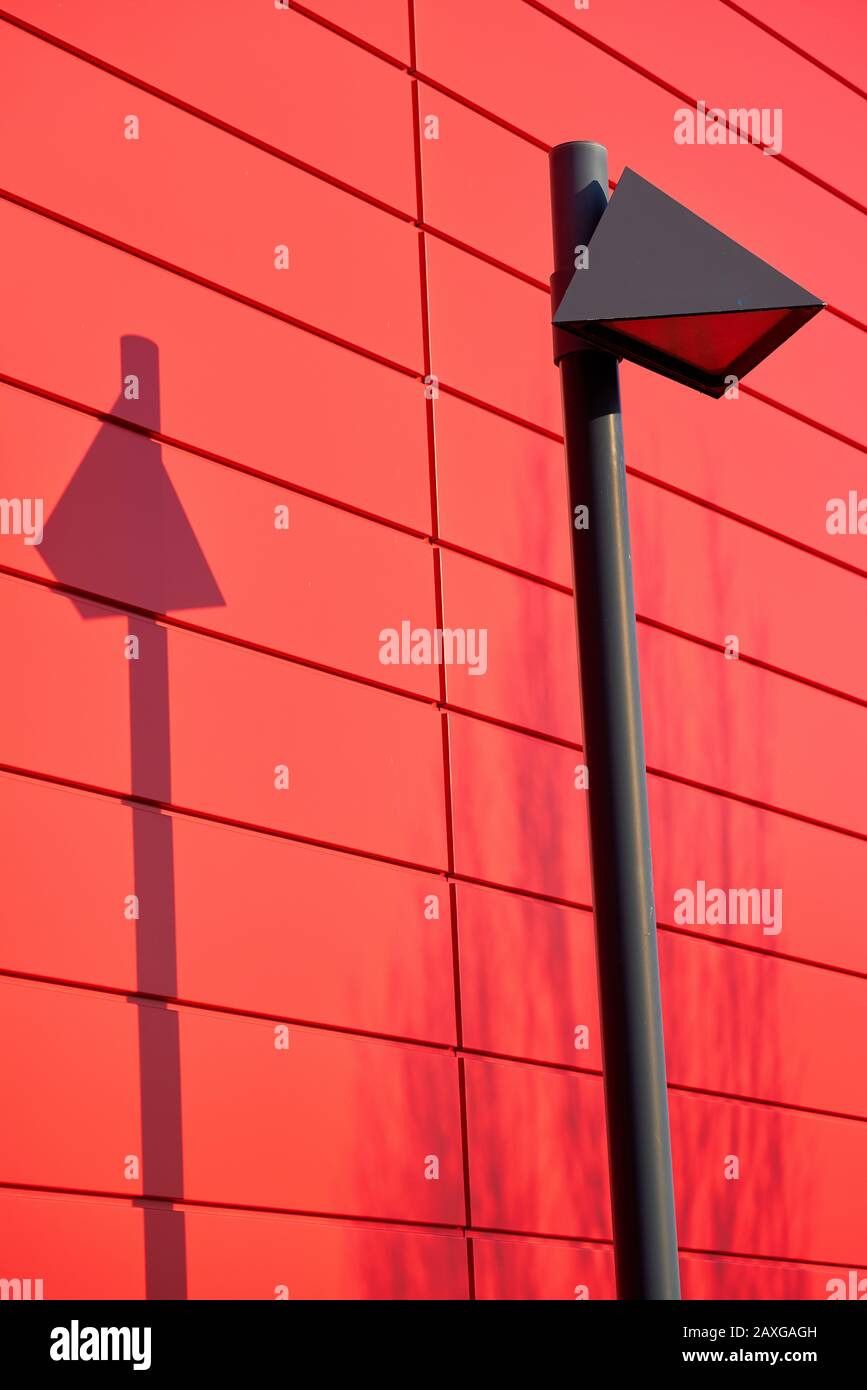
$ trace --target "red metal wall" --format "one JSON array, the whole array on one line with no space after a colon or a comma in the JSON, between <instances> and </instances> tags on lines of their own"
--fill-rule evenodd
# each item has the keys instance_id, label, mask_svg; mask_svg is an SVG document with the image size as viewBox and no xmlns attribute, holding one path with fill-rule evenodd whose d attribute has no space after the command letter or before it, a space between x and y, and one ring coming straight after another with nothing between
<instances>
[{"instance_id":1,"label":"red metal wall","mask_svg":"<svg viewBox=\"0 0 867 1390\"><path fill-rule=\"evenodd\" d=\"M863 638L867 538L826 532L826 500L867 493L863 385L867 362L865 94L857 89L865 13L856 0L658 1L566 0L307 0L153 0L148 6L11 0L1 13L0 418L3 498L44 498L44 541L0 535L0 835L3 907L0 966L0 1278L43 1278L45 1296L610 1298L613 1284L584 795L573 783L581 747L557 378L549 357L547 147L567 137L607 143L615 182L626 162L829 301L830 308L747 379L736 401L712 402L627 365L623 381L678 1210L686 1297L826 1298L827 1280L867 1263L867 946L862 905L867 865L867 660ZM674 144L673 110L696 101L783 109L783 151ZM379 632L402 623L489 629L488 672L379 662ZM676 923L674 893L697 884L783 890L783 930Z\"/></svg>"}]
</instances>

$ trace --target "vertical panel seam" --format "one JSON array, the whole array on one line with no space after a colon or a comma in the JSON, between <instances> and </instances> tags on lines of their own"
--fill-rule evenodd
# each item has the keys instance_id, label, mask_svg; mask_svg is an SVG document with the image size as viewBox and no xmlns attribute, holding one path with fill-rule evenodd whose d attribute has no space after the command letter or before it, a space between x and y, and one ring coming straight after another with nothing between
<instances>
[{"instance_id":1,"label":"vertical panel seam","mask_svg":"<svg viewBox=\"0 0 867 1390\"><path fill-rule=\"evenodd\" d=\"M439 525L429 297L425 224L418 78L416 74L416 29L414 0L408 0L410 43L410 85L417 206L415 224L418 236L426 426L430 490L432 559L434 580L436 624L439 629L444 626L444 597ZM456 1041L457 1045L456 1060L459 1097L461 1148L465 1209L468 1294L471 1301L475 1299L474 1253L470 1231L472 1222L465 1061L462 1055L463 1029L460 972L460 955L456 884L453 877L455 862L449 734L445 664L439 666L440 714L442 732L444 805L453 968Z\"/></svg>"}]
</instances>

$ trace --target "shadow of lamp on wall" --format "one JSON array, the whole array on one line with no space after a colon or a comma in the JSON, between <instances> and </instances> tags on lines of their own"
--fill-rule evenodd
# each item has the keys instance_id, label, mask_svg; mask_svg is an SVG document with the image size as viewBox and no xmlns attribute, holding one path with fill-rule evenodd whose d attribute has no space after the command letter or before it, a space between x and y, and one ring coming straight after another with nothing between
<instances>
[{"instance_id":1,"label":"shadow of lamp on wall","mask_svg":"<svg viewBox=\"0 0 867 1390\"><path fill-rule=\"evenodd\" d=\"M624 171L609 202L607 150L592 141L559 144L549 154L555 271L551 279L555 363L560 369L565 435L585 757L588 770L589 821L614 1248L619 1299L668 1300L680 1298L678 1261L635 614L617 359L628 360L718 398L825 306L822 302L629 169Z\"/></svg>"},{"instance_id":2,"label":"shadow of lamp on wall","mask_svg":"<svg viewBox=\"0 0 867 1390\"><path fill-rule=\"evenodd\" d=\"M138 659L128 659L134 891L139 907L136 931L136 990L157 997L145 1003L130 999L138 1013L142 1152L140 1156L143 1191L150 1196L183 1197L183 1149L178 1016L158 1000L177 996L177 973L172 820L158 809L143 807L136 798L167 805L172 801L169 672L166 628L130 613L127 633L138 642ZM139 430L103 425L45 524L41 554L60 583L158 614L223 605L223 597L165 468L160 443ZM144 1199L146 1296L151 1299L186 1298L186 1251L183 1213ZM130 334L121 339L121 390L109 413L153 433L160 430L159 352L156 343ZM114 611L69 597L84 620L117 616ZM119 642L118 660L125 659Z\"/></svg>"}]
</instances>

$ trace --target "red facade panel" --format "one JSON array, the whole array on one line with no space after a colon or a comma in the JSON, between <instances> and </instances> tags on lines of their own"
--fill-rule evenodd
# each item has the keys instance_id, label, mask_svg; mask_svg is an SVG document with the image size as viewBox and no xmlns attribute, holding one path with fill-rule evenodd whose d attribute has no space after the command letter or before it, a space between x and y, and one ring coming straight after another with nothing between
<instances>
[{"instance_id":1,"label":"red facade panel","mask_svg":"<svg viewBox=\"0 0 867 1390\"><path fill-rule=\"evenodd\" d=\"M867 980L771 957L759 951L736 949L662 931L659 935L661 981L666 1022L667 1077L672 1085L867 1118L867 1083L861 1070L845 1065L857 1053L867 1002Z\"/></svg>"},{"instance_id":2,"label":"red facade panel","mask_svg":"<svg viewBox=\"0 0 867 1390\"><path fill-rule=\"evenodd\" d=\"M634 478L629 481L630 524L634 561L636 609L639 615L721 647L736 636L739 654L861 699L867 698L867 654L849 639L851 616L867 599L865 578L825 561L664 489ZM821 526L822 511L815 518Z\"/></svg>"},{"instance_id":3,"label":"red facade panel","mask_svg":"<svg viewBox=\"0 0 867 1390\"><path fill-rule=\"evenodd\" d=\"M860 88L863 84L863 68L859 60L859 44L853 44L853 35L858 36L863 14L858 0L834 0L834 4L823 7L821 13L810 8L794 7L785 0L750 0L739 7L776 34L802 50Z\"/></svg>"},{"instance_id":4,"label":"red facade panel","mask_svg":"<svg viewBox=\"0 0 867 1390\"><path fill-rule=\"evenodd\" d=\"M859 384L864 372L867 335L864 329L836 315L825 312L800 334L791 339L750 374L746 384L755 391L863 448L865 443L863 412L857 407Z\"/></svg>"},{"instance_id":5,"label":"red facade panel","mask_svg":"<svg viewBox=\"0 0 867 1390\"><path fill-rule=\"evenodd\" d=\"M553 524L558 516L562 522L568 505L562 446L557 442L443 392L434 405L440 535L449 542L540 577L571 587L572 579L569 539L566 526Z\"/></svg>"},{"instance_id":6,"label":"red facade panel","mask_svg":"<svg viewBox=\"0 0 867 1390\"><path fill-rule=\"evenodd\" d=\"M867 1118L867 1087L862 1074L844 1063L858 1053L861 1024L867 1004L867 983L861 978L774 958L763 951L737 949L665 930L659 936L668 1077L670 1085ZM595 1071L602 1069L591 917L589 913L461 883L457 896L464 1043L467 1048Z\"/></svg>"},{"instance_id":7,"label":"red facade panel","mask_svg":"<svg viewBox=\"0 0 867 1390\"><path fill-rule=\"evenodd\" d=\"M0 26L3 60L16 75L0 99L0 138L5 149L3 183L8 191L200 277L413 369L421 365L421 322L417 238L412 226L77 58L10 25ZM140 122L130 139L129 112ZM42 97L47 89L55 95L51 110ZM352 265L364 265L364 274L353 273Z\"/></svg>"},{"instance_id":8,"label":"red facade panel","mask_svg":"<svg viewBox=\"0 0 867 1390\"><path fill-rule=\"evenodd\" d=\"M532 1240L518 1237L504 1238L477 1236L473 1240L476 1296L482 1299L590 1301L615 1297L614 1261L610 1246L582 1244L560 1240ZM770 1261L724 1259L683 1254L680 1263L682 1295L685 1299L747 1300L752 1299L810 1300L827 1298L829 1279L847 1278L848 1270L825 1265L782 1264Z\"/></svg>"},{"instance_id":9,"label":"red facade panel","mask_svg":"<svg viewBox=\"0 0 867 1390\"><path fill-rule=\"evenodd\" d=\"M188 1195L237 1203L454 1225L465 1221L457 1065L452 1054L360 1039L320 1030L290 1030L288 1051L277 1051L273 1025L191 1010L179 1018L184 1130L184 1182ZM243 1133L242 1145L232 1137Z\"/></svg>"},{"instance_id":10,"label":"red facade panel","mask_svg":"<svg viewBox=\"0 0 867 1390\"><path fill-rule=\"evenodd\" d=\"M859 1190L859 1174L867 1157L867 1128L860 1122L673 1091L669 1099L675 1174L679 1240L685 1248L709 1252L728 1252L856 1266L867 1248L867 1206ZM470 1060L467 1064L468 1139L474 1153L471 1195L474 1224L514 1232L599 1239L610 1237L601 1078L507 1062Z\"/></svg>"},{"instance_id":11,"label":"red facade panel","mask_svg":"<svg viewBox=\"0 0 867 1390\"><path fill-rule=\"evenodd\" d=\"M0 564L36 577L153 612L172 614L209 630L434 699L440 686L432 666L382 663L382 632L409 623L433 628L436 604L432 550L421 540L200 457L16 389L0 385L0 488L6 496L42 498L44 540L35 546L16 533L0 535ZM94 544L81 547L78 517L86 512ZM333 563L338 553L354 576L350 585ZM162 557L159 568L149 558L156 553Z\"/></svg>"},{"instance_id":12,"label":"red facade panel","mask_svg":"<svg viewBox=\"0 0 867 1390\"><path fill-rule=\"evenodd\" d=\"M0 1035L3 1041L0 1087L3 1112L20 1116L19 1126L4 1126L0 1143L0 1163L5 1184L139 1195L142 1190L142 1118L139 1070L138 1005L120 998L6 978L0 979Z\"/></svg>"},{"instance_id":13,"label":"red facade panel","mask_svg":"<svg viewBox=\"0 0 867 1390\"><path fill-rule=\"evenodd\" d=\"M3 640L21 654L20 679L6 684L0 697L0 761L11 766L319 840L438 868L445 863L445 833L439 809L444 795L440 716L431 706L216 641L126 616L121 611L81 602L17 579L1 578ZM125 659L129 636L139 639L136 661ZM255 717L251 717L251 691L255 691Z\"/></svg>"},{"instance_id":14,"label":"red facade panel","mask_svg":"<svg viewBox=\"0 0 867 1390\"><path fill-rule=\"evenodd\" d=\"M445 627L477 634L471 645L468 637L468 661L446 666L446 690L450 704L565 740L577 741L581 738L580 699L574 613L571 596L447 550L442 557L443 609Z\"/></svg>"},{"instance_id":15,"label":"red facade panel","mask_svg":"<svg viewBox=\"0 0 867 1390\"><path fill-rule=\"evenodd\" d=\"M539 145L520 137L430 85L418 83L418 110L421 134L418 144L424 214L427 225L512 269L544 281L548 273L551 241L547 158Z\"/></svg>"},{"instance_id":16,"label":"red facade panel","mask_svg":"<svg viewBox=\"0 0 867 1390\"><path fill-rule=\"evenodd\" d=\"M4 374L233 461L282 480L427 532L430 526L430 490L426 446L423 387L415 380L370 360L9 203L0 201L0 229L7 252L0 269L6 311L1 341ZM141 378L137 400L123 383L130 374ZM51 335L41 326L51 320Z\"/></svg>"},{"instance_id":17,"label":"red facade panel","mask_svg":"<svg viewBox=\"0 0 867 1390\"><path fill-rule=\"evenodd\" d=\"M4 852L18 873L9 876L4 917L0 929L0 957L6 970L124 991L139 989L192 1002L426 1041L454 1043L455 1025L449 894L443 879L276 838L124 804L116 800L7 774L0 776L0 813L7 828ZM136 970L136 922L125 915L130 893L140 899L140 932L168 932L174 939L175 956L158 955ZM142 881L142 849L168 833L172 870L169 883ZM45 872L50 844L51 873Z\"/></svg>"},{"instance_id":18,"label":"red facade panel","mask_svg":"<svg viewBox=\"0 0 867 1390\"><path fill-rule=\"evenodd\" d=\"M457 889L457 912L460 947L460 980L464 1046L469 1050L541 1060L598 1071L602 1064L597 994L595 951L591 915L548 902L459 882Z\"/></svg>"},{"instance_id":19,"label":"red facade panel","mask_svg":"<svg viewBox=\"0 0 867 1390\"><path fill-rule=\"evenodd\" d=\"M125 1202L3 1189L0 1193L0 1232L6 1268L22 1271L19 1277L42 1278L44 1298L93 1298L144 1299L147 1291L145 1255L144 1213L141 1207Z\"/></svg>"},{"instance_id":20,"label":"red facade panel","mask_svg":"<svg viewBox=\"0 0 867 1390\"><path fill-rule=\"evenodd\" d=\"M861 788L867 772L867 708L739 660L727 660L723 654L642 625L638 635L644 705L647 762L652 768L862 834L867 828ZM825 764L847 769L847 775L829 784ZM823 748L823 761L814 763L805 750ZM764 732L774 730L772 741Z\"/></svg>"},{"instance_id":21,"label":"red facade panel","mask_svg":"<svg viewBox=\"0 0 867 1390\"><path fill-rule=\"evenodd\" d=\"M862 452L742 392L737 399L717 402L624 363L622 389L627 467L856 569L865 570L863 536L849 527L850 491L859 499L867 495L867 466ZM568 531L553 522L567 507L563 450L557 441L442 392L435 405L440 530L447 541L544 578L571 586ZM679 543L651 544L648 560L663 571L680 562ZM777 582L776 569L784 564L795 570L799 561L772 547L767 553L779 557L755 578L762 589ZM719 534L738 536L738 553L754 554L760 542L740 530L722 527ZM632 536L640 539L641 519L636 510L643 489L632 487ZM828 506L834 498L845 507L846 526L841 533ZM834 577L807 566L811 585L834 585ZM701 582L705 559L691 555L691 583ZM822 624L810 622L811 641L822 641L822 626L836 615L825 611ZM858 655L839 641L833 654L838 662ZM716 572L717 583L738 584L738 574ZM786 460L786 486L781 486L774 460ZM686 511L697 528L716 524ZM801 642L801 661L808 658L812 643ZM691 596L674 587L672 595L687 603ZM659 507L675 508L660 498Z\"/></svg>"},{"instance_id":22,"label":"red facade panel","mask_svg":"<svg viewBox=\"0 0 867 1390\"><path fill-rule=\"evenodd\" d=\"M732 798L652 775L648 780L657 919L661 924L676 925L674 913L686 888L695 894L701 881L707 890L754 887L780 893L781 910L774 923L780 930L766 933L761 923L730 921L728 911L719 922L707 911L697 914L687 930L770 952L777 952L867 975L867 944L864 937L859 893L852 890L867 874L867 843L863 838L836 833L790 816L775 814Z\"/></svg>"},{"instance_id":23,"label":"red facade panel","mask_svg":"<svg viewBox=\"0 0 867 1390\"><path fill-rule=\"evenodd\" d=\"M348 1300L438 1299L463 1300L469 1296L465 1242L460 1235L365 1223L301 1221L293 1218L204 1212L199 1208L184 1213L189 1273L189 1297L203 1299L269 1298Z\"/></svg>"},{"instance_id":24,"label":"red facade panel","mask_svg":"<svg viewBox=\"0 0 867 1390\"><path fill-rule=\"evenodd\" d=\"M867 459L862 451L837 440L824 431L754 399L741 390L738 399L716 401L681 389L675 384L624 363L621 381L627 465L798 543L862 571L866 569L862 535L856 530L828 531L830 499L842 499L848 505L850 490L862 498L867 492Z\"/></svg>"},{"instance_id":25,"label":"red facade panel","mask_svg":"<svg viewBox=\"0 0 867 1390\"><path fill-rule=\"evenodd\" d=\"M696 0L686 8L671 0L664 0L651 11L641 0L623 0L617 5L576 10L574 0L543 0L541 7L569 23L578 32L591 36L676 90L711 107L778 110L777 121L765 123L772 140L755 135L761 143L863 205L867 200L867 186L861 169L854 167L850 151L867 141L867 109L860 97L720 0ZM733 128L752 136L756 120L744 114L730 122ZM834 138L841 129L847 132L846 142Z\"/></svg>"},{"instance_id":26,"label":"red facade panel","mask_svg":"<svg viewBox=\"0 0 867 1390\"><path fill-rule=\"evenodd\" d=\"M147 1296L146 1220L151 1222L151 1240L169 1242L181 1222L186 1258L185 1296L192 1299L308 1300L313 1299L465 1299L468 1291L464 1239L452 1234L348 1221L321 1221L262 1213L248 1213L184 1206L145 1208L127 1201L9 1191L0 1192L0 1237L9 1268L42 1270L44 1298L136 1299Z\"/></svg>"},{"instance_id":27,"label":"red facade panel","mask_svg":"<svg viewBox=\"0 0 867 1390\"><path fill-rule=\"evenodd\" d=\"M110 1194L220 1201L232 1204L456 1225L463 1222L463 1185L456 1062L451 1054L198 1010L178 1010L147 1002L8 979L0 982L5 1063L0 1078L4 1110L28 1116L24 1134L5 1131L1 1153L6 1182L73 1188ZM163 1096L158 1114L152 1110L156 1081ZM179 1098L175 1111L166 1097L174 1084Z\"/></svg>"},{"instance_id":28,"label":"red facade panel","mask_svg":"<svg viewBox=\"0 0 867 1390\"><path fill-rule=\"evenodd\" d=\"M823 739L840 766L854 767L863 744L863 708L743 662L729 661L720 653L645 626L639 632L649 766L657 770L777 808L857 830L863 822L856 784L829 786L819 767L789 757L789 742L802 741L808 747ZM450 718L456 862L459 873L587 904L589 885L580 850L585 793L576 782L583 757L577 751L455 715ZM766 744L747 715L758 709L774 728L787 731L787 742ZM722 856L697 840L707 863L719 864ZM691 853L678 859L693 872L702 862ZM675 888L689 885L690 873L682 879L677 871ZM663 841L659 849L666 857L677 847ZM677 718L664 718L665 710L677 711ZM668 920L664 905L659 919Z\"/></svg>"},{"instance_id":29,"label":"red facade panel","mask_svg":"<svg viewBox=\"0 0 867 1390\"><path fill-rule=\"evenodd\" d=\"M14 0L4 7L8 13L170 97L293 158L406 212L415 209L410 95L404 74L295 10L270 4L252 8L241 0L192 0L181 9L170 0L156 0L147 11L128 13L110 6L68 6L61 0Z\"/></svg>"},{"instance_id":30,"label":"red facade panel","mask_svg":"<svg viewBox=\"0 0 867 1390\"><path fill-rule=\"evenodd\" d=\"M449 718L452 811L456 869L458 874L584 904L590 903L590 872L582 755L575 750L454 713Z\"/></svg>"},{"instance_id":31,"label":"red facade panel","mask_svg":"<svg viewBox=\"0 0 867 1390\"><path fill-rule=\"evenodd\" d=\"M769 1299L814 1301L828 1298L833 1282L843 1278L848 1287L849 1269L815 1264L781 1264L766 1260L736 1260L690 1255L682 1257L680 1266L683 1296L689 1299L760 1300Z\"/></svg>"},{"instance_id":32,"label":"red facade panel","mask_svg":"<svg viewBox=\"0 0 867 1390\"><path fill-rule=\"evenodd\" d=\"M867 1209L860 1177L867 1159L867 1128L862 1122L836 1119L809 1113L671 1092L670 1109L679 1241L683 1246L701 1251L745 1253L772 1258L839 1264L849 1268L863 1264L867 1247Z\"/></svg>"},{"instance_id":33,"label":"red facade panel","mask_svg":"<svg viewBox=\"0 0 867 1390\"><path fill-rule=\"evenodd\" d=\"M863 579L662 487L634 477L629 480L630 526L633 545L636 609L640 617L721 647L734 636L741 655L863 699L867 693L867 664L862 649L848 639L850 615L862 601ZM446 501L440 521L445 536L459 545L474 535L489 557L541 574L571 585L565 483L560 446L534 432L443 395L436 414L447 421L439 454ZM489 680L483 681L456 667L451 673L451 702L561 737L577 739L577 689L566 680L574 617L571 597L454 556L444 556L445 613L449 624L489 626ZM484 523L472 530L479 507L474 498L507 495L509 501L487 507ZM506 713L495 682L508 673L508 696L515 713ZM824 529L825 502L814 494L814 527ZM526 673L534 708L525 709L521 674ZM557 662L557 678L545 671L548 660ZM564 701L562 713L551 710L553 700Z\"/></svg>"},{"instance_id":34,"label":"red facade panel","mask_svg":"<svg viewBox=\"0 0 867 1390\"><path fill-rule=\"evenodd\" d=\"M409 39L408 10L403 0L379 0L375 6L359 6L352 0L306 0L306 4L295 7L314 14L343 30L360 38L386 54L402 62L409 63Z\"/></svg>"},{"instance_id":35,"label":"red facade panel","mask_svg":"<svg viewBox=\"0 0 867 1390\"><path fill-rule=\"evenodd\" d=\"M552 1069L505 1062L471 1059L466 1062L468 1143L472 1154L470 1199L474 1226L535 1234L569 1235L592 1239L611 1239L611 1222L607 1175L604 1110L601 1079Z\"/></svg>"},{"instance_id":36,"label":"red facade panel","mask_svg":"<svg viewBox=\"0 0 867 1390\"><path fill-rule=\"evenodd\" d=\"M476 1236L473 1241L476 1297L485 1300L579 1300L611 1299L616 1296L613 1256L609 1245L578 1244L562 1241Z\"/></svg>"},{"instance_id":37,"label":"red facade panel","mask_svg":"<svg viewBox=\"0 0 867 1390\"><path fill-rule=\"evenodd\" d=\"M561 429L560 384L552 359L549 297L539 289L435 237L426 236L430 296L430 328L432 369L445 385L523 421L557 432ZM463 319L456 311L457 305L472 304L472 315Z\"/></svg>"}]
</instances>

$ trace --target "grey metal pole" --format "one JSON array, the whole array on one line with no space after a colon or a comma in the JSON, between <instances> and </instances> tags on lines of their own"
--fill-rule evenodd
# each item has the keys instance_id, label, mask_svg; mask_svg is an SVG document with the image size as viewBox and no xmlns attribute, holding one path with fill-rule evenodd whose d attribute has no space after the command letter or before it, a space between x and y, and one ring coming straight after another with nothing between
<instances>
[{"instance_id":1,"label":"grey metal pole","mask_svg":"<svg viewBox=\"0 0 867 1390\"><path fill-rule=\"evenodd\" d=\"M588 789L594 908L600 996L606 1114L618 1298L634 1300L677 1300L680 1294L639 677L617 359L612 354L582 345L574 336L555 330L555 358L561 373ZM607 150L598 144L583 141L557 145L550 157L555 267L551 292L556 306L576 268L576 248L587 245L608 199ZM576 509L588 508L585 527Z\"/></svg>"}]
</instances>

